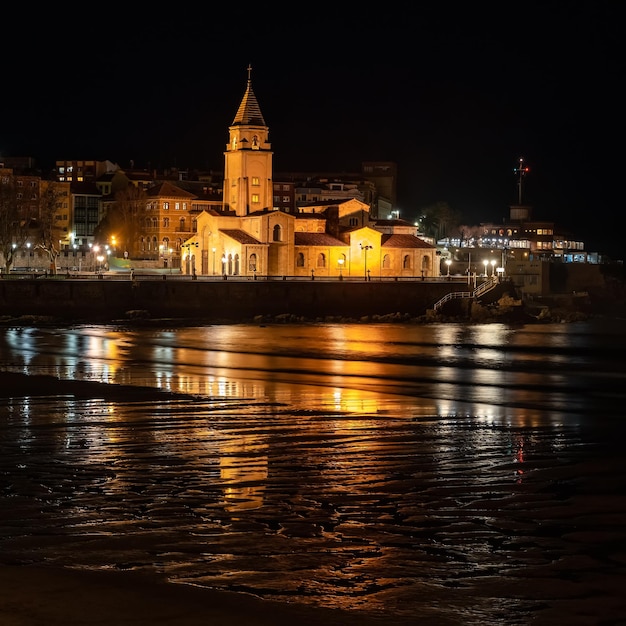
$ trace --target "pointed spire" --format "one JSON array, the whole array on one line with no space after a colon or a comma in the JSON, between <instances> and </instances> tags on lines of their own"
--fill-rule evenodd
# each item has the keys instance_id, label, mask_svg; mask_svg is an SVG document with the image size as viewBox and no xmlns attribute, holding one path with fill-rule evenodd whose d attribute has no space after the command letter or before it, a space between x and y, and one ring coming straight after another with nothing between
<instances>
[{"instance_id":1,"label":"pointed spire","mask_svg":"<svg viewBox=\"0 0 626 626\"><path fill-rule=\"evenodd\" d=\"M247 87L234 119L231 125L259 125L266 126L265 122L255 95L252 88L251 77L252 66L249 63L247 70L248 72Z\"/></svg>"}]
</instances>

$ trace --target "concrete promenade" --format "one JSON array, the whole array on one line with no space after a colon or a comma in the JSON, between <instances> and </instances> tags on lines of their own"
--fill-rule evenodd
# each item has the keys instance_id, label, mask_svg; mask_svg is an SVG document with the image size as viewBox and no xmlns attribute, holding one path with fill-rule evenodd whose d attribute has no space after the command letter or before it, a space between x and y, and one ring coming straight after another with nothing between
<instances>
[{"instance_id":1,"label":"concrete promenade","mask_svg":"<svg viewBox=\"0 0 626 626\"><path fill-rule=\"evenodd\" d=\"M47 316L68 320L106 321L136 317L163 318L189 318L213 321L247 321L259 316L289 315L309 319L332 317L362 318L366 316L399 314L412 317L423 316L440 298L453 291L473 291L465 278L426 280L415 279L357 280L336 280L229 277L193 278L189 276L162 273L130 276L111 274L49 277L43 276L13 276L0 280L0 317L32 316Z\"/></svg>"}]
</instances>

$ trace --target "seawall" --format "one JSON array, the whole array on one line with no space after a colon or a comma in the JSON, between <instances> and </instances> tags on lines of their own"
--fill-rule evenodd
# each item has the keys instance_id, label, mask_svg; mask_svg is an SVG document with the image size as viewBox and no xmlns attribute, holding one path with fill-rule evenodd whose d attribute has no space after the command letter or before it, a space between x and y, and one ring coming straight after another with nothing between
<instances>
[{"instance_id":1,"label":"seawall","mask_svg":"<svg viewBox=\"0 0 626 626\"><path fill-rule=\"evenodd\" d=\"M162 280L105 280L94 277L89 279L35 278L0 280L0 317L45 316L69 320L85 320L97 322L129 318L138 313L151 318L190 318L206 320L246 321L258 316L277 316L283 314L312 319L336 316L360 319L364 316L399 314L415 317L423 316L441 297L452 291L470 291L467 283L408 281L404 282L292 281L277 281L223 280L207 281L186 279Z\"/></svg>"}]
</instances>

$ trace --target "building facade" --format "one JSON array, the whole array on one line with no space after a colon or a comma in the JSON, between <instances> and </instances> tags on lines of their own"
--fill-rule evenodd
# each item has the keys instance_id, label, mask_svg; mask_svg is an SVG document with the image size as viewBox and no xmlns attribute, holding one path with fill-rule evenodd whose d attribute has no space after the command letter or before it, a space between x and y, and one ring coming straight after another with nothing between
<instances>
[{"instance_id":1,"label":"building facade","mask_svg":"<svg viewBox=\"0 0 626 626\"><path fill-rule=\"evenodd\" d=\"M310 187L319 190L306 195L293 184L273 182L272 153L268 128L253 90L249 68L245 92L229 131L229 142L226 147L222 208L209 207L197 216L195 234L182 244L181 271L186 274L199 275L295 277L350 278L432 277L439 275L439 265L435 246L417 237L414 226L401 220L377 220L372 215L372 205L362 201L365 196L356 184L343 183L335 180L313 180Z\"/></svg>"}]
</instances>

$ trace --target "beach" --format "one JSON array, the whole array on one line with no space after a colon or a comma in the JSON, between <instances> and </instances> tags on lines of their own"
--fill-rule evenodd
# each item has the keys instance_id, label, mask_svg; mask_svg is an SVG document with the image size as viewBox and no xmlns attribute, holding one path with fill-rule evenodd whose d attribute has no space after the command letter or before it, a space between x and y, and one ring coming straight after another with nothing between
<instances>
[{"instance_id":1,"label":"beach","mask_svg":"<svg viewBox=\"0 0 626 626\"><path fill-rule=\"evenodd\" d=\"M311 626L335 624L345 626L361 626L390 625L389 619L370 618L363 615L262 600L246 594L214 591L186 585L168 583L156 577L130 572L85 571L52 567L0 566L0 625L5 626L122 626L128 625L177 626L230 626L234 624L252 626L280 626L285 625Z\"/></svg>"}]
</instances>

